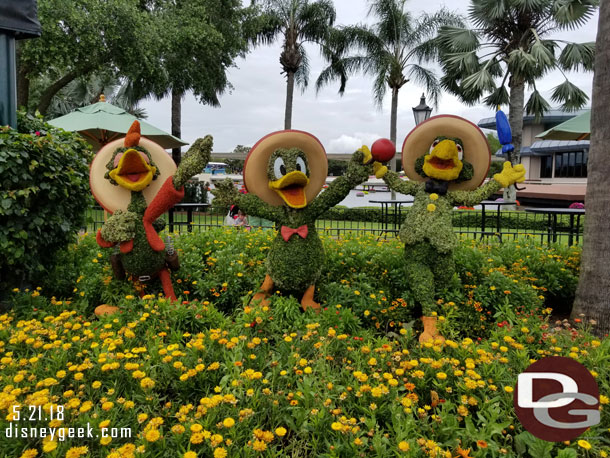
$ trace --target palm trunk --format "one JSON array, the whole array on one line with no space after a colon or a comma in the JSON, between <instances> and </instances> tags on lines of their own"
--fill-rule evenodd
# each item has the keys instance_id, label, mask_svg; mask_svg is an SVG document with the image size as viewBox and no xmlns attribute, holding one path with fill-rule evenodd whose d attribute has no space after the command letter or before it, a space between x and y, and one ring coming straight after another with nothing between
<instances>
[{"instance_id":1,"label":"palm trunk","mask_svg":"<svg viewBox=\"0 0 610 458\"><path fill-rule=\"evenodd\" d=\"M398 88L392 88L392 95L391 116L390 135L390 139L396 147L397 131L397 120L398 98ZM401 167L398 167L398 162L396 159L392 159L390 166L390 170L397 171L401 169ZM391 190L391 200L396 200L396 192L393 190Z\"/></svg>"},{"instance_id":2,"label":"palm trunk","mask_svg":"<svg viewBox=\"0 0 610 458\"><path fill-rule=\"evenodd\" d=\"M171 134L179 139L181 135L181 101L183 93L175 89L172 89L171 96ZM172 157L175 163L179 166L181 159L181 148L177 147L172 149Z\"/></svg>"},{"instance_id":3,"label":"palm trunk","mask_svg":"<svg viewBox=\"0 0 610 458\"><path fill-rule=\"evenodd\" d=\"M579 318L582 313L589 319L594 319L598 323L593 328L594 332L601 337L610 333L610 239L608 235L610 231L610 194L608 190L610 183L610 161L607 160L609 152L607 140L610 136L610 126L607 121L610 117L610 49L606 44L610 39L610 2L602 2L600 9L593 85L591 131L591 145L588 162L588 179L586 197L586 216L580 278L572 314L572 318Z\"/></svg>"},{"instance_id":4,"label":"palm trunk","mask_svg":"<svg viewBox=\"0 0 610 458\"><path fill-rule=\"evenodd\" d=\"M47 112L53 98L57 93L67 85L78 77L87 74L93 67L88 67L82 70L76 69L71 71L45 89L42 94L38 103L37 110L44 116Z\"/></svg>"},{"instance_id":5,"label":"palm trunk","mask_svg":"<svg viewBox=\"0 0 610 458\"><path fill-rule=\"evenodd\" d=\"M294 82L294 73L290 71L287 71L287 82L286 99L285 116L284 129L291 129L292 125L292 112L293 104Z\"/></svg>"},{"instance_id":6,"label":"palm trunk","mask_svg":"<svg viewBox=\"0 0 610 458\"><path fill-rule=\"evenodd\" d=\"M392 88L391 118L390 135L390 139L396 146L397 132L397 118L398 100L398 96L399 88ZM397 166L397 162L394 158L392 161L392 170L396 171L398 170Z\"/></svg>"},{"instance_id":7,"label":"palm trunk","mask_svg":"<svg viewBox=\"0 0 610 458\"><path fill-rule=\"evenodd\" d=\"M509 109L509 122L512 134L513 144L515 148L513 152L509 154L508 159L513 165L520 164L520 152L522 144L523 120L524 100L525 86L524 82L517 79L511 76L509 83L510 92ZM512 185L504 190L504 199L513 203L516 199L516 188Z\"/></svg>"}]
</instances>

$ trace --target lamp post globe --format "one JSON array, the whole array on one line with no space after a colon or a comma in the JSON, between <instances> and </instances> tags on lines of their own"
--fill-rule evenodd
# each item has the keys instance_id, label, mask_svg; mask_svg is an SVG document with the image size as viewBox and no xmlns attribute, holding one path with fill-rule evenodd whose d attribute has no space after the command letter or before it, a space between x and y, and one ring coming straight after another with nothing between
<instances>
[{"instance_id":1,"label":"lamp post globe","mask_svg":"<svg viewBox=\"0 0 610 458\"><path fill-rule=\"evenodd\" d=\"M425 94L422 94L419 105L412 108L416 126L430 118L431 113L433 109L427 105L425 98Z\"/></svg>"}]
</instances>

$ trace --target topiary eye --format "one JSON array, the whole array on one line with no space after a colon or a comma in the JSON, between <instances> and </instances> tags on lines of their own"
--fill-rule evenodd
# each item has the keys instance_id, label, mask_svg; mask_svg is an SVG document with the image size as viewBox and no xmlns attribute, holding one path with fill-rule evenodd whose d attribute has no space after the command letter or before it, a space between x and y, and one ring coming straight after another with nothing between
<instances>
[{"instance_id":1,"label":"topiary eye","mask_svg":"<svg viewBox=\"0 0 610 458\"><path fill-rule=\"evenodd\" d=\"M304 160L302 157L298 157L296 161L296 170L302 172L303 174L307 174L307 168Z\"/></svg>"},{"instance_id":2,"label":"topiary eye","mask_svg":"<svg viewBox=\"0 0 610 458\"><path fill-rule=\"evenodd\" d=\"M458 157L460 161L461 160L463 159L463 148L460 144L456 144L458 153Z\"/></svg>"},{"instance_id":3,"label":"topiary eye","mask_svg":"<svg viewBox=\"0 0 610 458\"><path fill-rule=\"evenodd\" d=\"M285 175L286 175L286 168L283 160L281 157L277 157L274 163L274 174L276 178L277 180Z\"/></svg>"},{"instance_id":4,"label":"topiary eye","mask_svg":"<svg viewBox=\"0 0 610 458\"><path fill-rule=\"evenodd\" d=\"M435 139L431 145L429 151L429 153L440 143L440 139Z\"/></svg>"}]
</instances>

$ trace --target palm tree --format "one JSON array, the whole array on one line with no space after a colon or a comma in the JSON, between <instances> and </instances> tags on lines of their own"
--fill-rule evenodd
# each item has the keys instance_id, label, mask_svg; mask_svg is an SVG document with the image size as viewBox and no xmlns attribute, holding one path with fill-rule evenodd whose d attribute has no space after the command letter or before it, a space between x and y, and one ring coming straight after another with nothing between
<instances>
[{"instance_id":1,"label":"palm tree","mask_svg":"<svg viewBox=\"0 0 610 458\"><path fill-rule=\"evenodd\" d=\"M585 242L583 249L580 280L571 317L578 318L580 313L584 313L589 319L595 319L598 324L592 329L601 337L610 333L610 261L610 240L608 236L610 229L610 203L608 199L608 189L610 185L610 164L607 159L610 126L607 121L610 117L610 74L607 70L607 65L610 60L610 48L606 45L610 39L610 3L606 1L601 3L597 40L597 51L593 84L591 131L591 146L588 165L588 181L586 197L587 213L585 225Z\"/></svg>"},{"instance_id":2,"label":"palm tree","mask_svg":"<svg viewBox=\"0 0 610 458\"><path fill-rule=\"evenodd\" d=\"M536 82L549 72L557 68L565 75L565 81L553 89L551 101L563 104L562 108L568 111L582 108L588 101L588 96L568 79L564 72L574 70L592 70L594 61L594 43L574 43L548 38L554 32L581 27L593 14L599 4L599 0L471 0L469 16L472 27L445 27L441 29L438 39L441 49L441 61L445 75L441 80L443 87L461 98L465 103L474 104L486 95L484 102L491 107L509 104L509 118L515 149L508 158L514 165L520 161L524 107L530 113L539 117L551 107L537 89ZM526 84L533 92L525 104L525 92ZM514 186L507 197L512 201L515 197Z\"/></svg>"},{"instance_id":3,"label":"palm tree","mask_svg":"<svg viewBox=\"0 0 610 458\"><path fill-rule=\"evenodd\" d=\"M390 138L396 145L397 111L399 90L410 80L424 86L433 103L437 106L441 88L438 80L432 71L422 66L422 62L433 60L437 55L437 47L434 39L440 27L447 25L459 26L463 24L459 16L444 9L434 14L423 14L415 19L406 9L406 0L375 0L369 2L369 15L373 15L378 21L371 26L363 25L343 27L330 35L329 45L323 50L323 55L331 64L322 71L315 84L318 90L335 80L340 80L339 94L344 92L348 76L360 72L374 77L373 93L376 104L381 107L387 88L391 90L392 98ZM360 54L348 55L352 51L360 52Z\"/></svg>"},{"instance_id":4,"label":"palm tree","mask_svg":"<svg viewBox=\"0 0 610 458\"><path fill-rule=\"evenodd\" d=\"M273 43L281 34L283 41L283 47L280 57L280 63L287 79L284 129L290 129L292 124L293 95L295 83L304 90L308 86L309 72L309 63L307 54L304 47L304 43L311 42L321 45L323 44L335 20L336 14L332 0L317 0L313 2L306 0L264 0L257 3L262 9L262 13L257 19L259 26L253 39L254 43L263 44Z\"/></svg>"},{"instance_id":5,"label":"palm tree","mask_svg":"<svg viewBox=\"0 0 610 458\"><path fill-rule=\"evenodd\" d=\"M108 71L99 71L74 80L58 91L52 99L46 113L46 118L50 119L64 115L73 111L77 108L98 102L103 93L108 101L141 119L146 119L147 115L145 109L138 107L138 103L141 99L134 96L132 88L132 82L124 78L120 78ZM43 90L52 82L52 76L46 75L32 81L31 88L32 94L30 98L33 105L37 104Z\"/></svg>"}]
</instances>

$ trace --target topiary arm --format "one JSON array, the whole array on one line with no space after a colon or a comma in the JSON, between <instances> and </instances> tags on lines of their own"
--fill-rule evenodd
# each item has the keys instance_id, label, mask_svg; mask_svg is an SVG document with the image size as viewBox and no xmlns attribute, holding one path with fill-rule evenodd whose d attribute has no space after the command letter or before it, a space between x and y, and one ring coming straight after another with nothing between
<instances>
[{"instance_id":1,"label":"topiary arm","mask_svg":"<svg viewBox=\"0 0 610 458\"><path fill-rule=\"evenodd\" d=\"M281 217L281 207L273 206L265 202L253 194L239 194L238 192L239 198L236 203L240 209L244 211L248 215L256 216L276 222L278 222Z\"/></svg>"},{"instance_id":2,"label":"topiary arm","mask_svg":"<svg viewBox=\"0 0 610 458\"><path fill-rule=\"evenodd\" d=\"M523 165L519 164L513 167L509 161L504 162L502 172L494 174L493 179L481 187L473 191L457 191L449 192L448 195L454 205L460 205L473 206L488 198L496 192L504 187L508 187L516 182L523 182L525 179L525 170Z\"/></svg>"},{"instance_id":3,"label":"topiary arm","mask_svg":"<svg viewBox=\"0 0 610 458\"><path fill-rule=\"evenodd\" d=\"M173 177L173 184L176 189L181 189L188 180L195 175L199 174L209 162L213 145L213 140L212 136L208 135L206 137L197 139L184 156L181 161L180 164Z\"/></svg>"},{"instance_id":4,"label":"topiary arm","mask_svg":"<svg viewBox=\"0 0 610 458\"><path fill-rule=\"evenodd\" d=\"M345 174L335 179L329 184L328 188L312 201L305 210L309 218L315 219L327 210L341 202L349 193L354 187L366 181L373 172L373 165L368 163L371 159L370 152L364 148L354 153L349 163Z\"/></svg>"},{"instance_id":5,"label":"topiary arm","mask_svg":"<svg viewBox=\"0 0 610 458\"><path fill-rule=\"evenodd\" d=\"M421 186L421 183L414 181L401 179L397 173L393 171L387 171L383 177L384 181L390 189L401 194L408 195L415 195L418 190Z\"/></svg>"},{"instance_id":6,"label":"topiary arm","mask_svg":"<svg viewBox=\"0 0 610 458\"><path fill-rule=\"evenodd\" d=\"M462 205L467 206L472 206L477 205L482 201L488 198L504 186L494 179L492 179L482 186L472 191L452 191L447 193L447 197L451 200L453 206L458 206Z\"/></svg>"}]
</instances>

